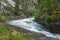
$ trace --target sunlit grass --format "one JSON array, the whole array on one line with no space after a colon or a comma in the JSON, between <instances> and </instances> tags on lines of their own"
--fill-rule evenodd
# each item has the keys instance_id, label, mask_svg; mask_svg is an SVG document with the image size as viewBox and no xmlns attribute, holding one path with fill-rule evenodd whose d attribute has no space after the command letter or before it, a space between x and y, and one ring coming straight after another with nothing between
<instances>
[{"instance_id":1,"label":"sunlit grass","mask_svg":"<svg viewBox=\"0 0 60 40\"><path fill-rule=\"evenodd\" d=\"M24 35L24 33L19 32L13 29L11 33L12 33L11 36L12 38L11 39L14 40L36 40L30 35L26 35L28 34ZM8 30L5 24L0 22L0 40L10 40L10 35L10 30Z\"/></svg>"}]
</instances>

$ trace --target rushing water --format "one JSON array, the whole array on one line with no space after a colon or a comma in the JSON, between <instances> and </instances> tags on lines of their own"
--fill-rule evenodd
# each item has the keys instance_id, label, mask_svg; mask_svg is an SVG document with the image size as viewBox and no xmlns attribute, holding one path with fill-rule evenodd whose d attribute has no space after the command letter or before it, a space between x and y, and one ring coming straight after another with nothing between
<instances>
[{"instance_id":1,"label":"rushing water","mask_svg":"<svg viewBox=\"0 0 60 40\"><path fill-rule=\"evenodd\" d=\"M37 23L33 21L34 19L34 17L30 18L28 18L19 20L15 20L9 21L8 25L9 24L12 25L23 28L27 30L33 31L36 32L41 33L48 37L51 37L56 38L60 40L60 34L55 34L51 33L45 28L44 27L44 26Z\"/></svg>"}]
</instances>

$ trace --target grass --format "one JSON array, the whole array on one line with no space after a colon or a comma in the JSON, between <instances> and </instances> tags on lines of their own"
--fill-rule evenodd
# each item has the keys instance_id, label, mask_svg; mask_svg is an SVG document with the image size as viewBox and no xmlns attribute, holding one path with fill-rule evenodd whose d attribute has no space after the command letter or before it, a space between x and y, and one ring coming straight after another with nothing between
<instances>
[{"instance_id":1,"label":"grass","mask_svg":"<svg viewBox=\"0 0 60 40\"><path fill-rule=\"evenodd\" d=\"M10 32L7 28L5 24L5 23L0 22L0 40L11 40L9 39L14 40L36 40L30 35L24 35L24 33L21 33L13 29L11 33L11 36L10 36ZM12 37L13 38L9 38L11 37Z\"/></svg>"}]
</instances>

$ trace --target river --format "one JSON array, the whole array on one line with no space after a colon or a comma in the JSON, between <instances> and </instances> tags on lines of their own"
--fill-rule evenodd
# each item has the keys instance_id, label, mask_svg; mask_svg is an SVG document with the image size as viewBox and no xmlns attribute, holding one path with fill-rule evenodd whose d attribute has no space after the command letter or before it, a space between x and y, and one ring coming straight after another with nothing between
<instances>
[{"instance_id":1,"label":"river","mask_svg":"<svg viewBox=\"0 0 60 40\"><path fill-rule=\"evenodd\" d=\"M8 24L12 25L23 28L27 30L36 32L41 33L48 37L52 37L60 40L60 34L55 34L48 31L44 26L37 23L33 21L34 19L34 17L30 18L26 18L26 19L15 20L9 21Z\"/></svg>"}]
</instances>

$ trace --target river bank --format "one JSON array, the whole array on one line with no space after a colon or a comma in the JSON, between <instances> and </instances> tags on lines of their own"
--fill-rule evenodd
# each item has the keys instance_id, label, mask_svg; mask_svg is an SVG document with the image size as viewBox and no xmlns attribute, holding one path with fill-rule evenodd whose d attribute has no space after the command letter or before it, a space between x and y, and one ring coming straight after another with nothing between
<instances>
[{"instance_id":1,"label":"river bank","mask_svg":"<svg viewBox=\"0 0 60 40\"><path fill-rule=\"evenodd\" d=\"M51 19L49 21L49 17L48 15L46 19L45 17L36 18L35 21L36 22L39 24L44 25L50 32L60 34L59 30L60 32L60 22L52 22ZM52 23L47 23L50 22ZM54 20L54 19L53 18L53 20Z\"/></svg>"},{"instance_id":2,"label":"river bank","mask_svg":"<svg viewBox=\"0 0 60 40\"><path fill-rule=\"evenodd\" d=\"M28 15L27 15L23 13L18 15L8 14L4 14L6 15L0 14L0 22L4 22L12 20L22 19L27 18L32 16Z\"/></svg>"},{"instance_id":3,"label":"river bank","mask_svg":"<svg viewBox=\"0 0 60 40\"><path fill-rule=\"evenodd\" d=\"M12 28L13 28L18 31L22 33L24 33L24 35L29 35L35 39L33 40L58 40L58 39L50 37L46 37L44 34L35 32L34 31L30 31L19 27L11 25L8 25ZM32 38L28 39L31 40L32 40ZM8 28L9 28L9 27L8 26Z\"/></svg>"},{"instance_id":4,"label":"river bank","mask_svg":"<svg viewBox=\"0 0 60 40\"><path fill-rule=\"evenodd\" d=\"M30 35L31 36L31 40L32 40L32 38L35 40L58 40L54 38L47 37L41 33L37 33L32 31L30 31L20 28L16 28L16 27L10 25L9 27L7 24L7 28L10 28L10 26L12 30L12 27L14 27L14 30L18 30L16 32L18 31L22 33L24 34L22 35L27 34L25 35ZM5 15L2 16L0 21L6 24L6 21L15 20L19 19L23 19L28 18L27 16L23 14L24 15L16 16L3 16ZM31 17L30 15L29 17ZM3 25L4 25L4 24L3 23ZM30 39L29 38L29 40L30 40Z\"/></svg>"},{"instance_id":5,"label":"river bank","mask_svg":"<svg viewBox=\"0 0 60 40\"><path fill-rule=\"evenodd\" d=\"M21 20L12 20L12 21L8 22L9 25L12 25L17 28L17 30L23 31L22 32L26 32L27 34L31 34L33 37L34 35L37 35L35 36L37 38L37 40L40 38L41 39L42 36L43 36L43 40L45 40L45 38L44 37L46 37L49 38L49 40L54 40L55 39L58 40L58 39L56 39L56 36L55 35L44 30L43 28L43 26L40 25L40 26L36 23L32 21L35 18L26 18L26 19L21 19ZM34 34L33 36L32 34ZM13 27L11 26L11 27ZM20 29L21 29L21 30ZM32 32L32 33L31 32ZM42 35L41 35L42 34ZM47 40L47 39L46 39Z\"/></svg>"},{"instance_id":6,"label":"river bank","mask_svg":"<svg viewBox=\"0 0 60 40\"><path fill-rule=\"evenodd\" d=\"M11 40L9 39L14 40L35 40L35 38L30 35L24 33L20 31L15 30L17 29L12 29L12 27L9 31L7 24L5 23L0 22L0 40Z\"/></svg>"},{"instance_id":7,"label":"river bank","mask_svg":"<svg viewBox=\"0 0 60 40\"><path fill-rule=\"evenodd\" d=\"M2 40L10 40L10 32L11 34L12 39L11 37L11 39L14 40L23 40L21 39L26 40L57 40L55 38L51 38L47 37L41 33L37 33L32 31L27 30L17 27L10 25L8 25L5 23L0 22L0 35L1 33L0 38Z\"/></svg>"}]
</instances>

